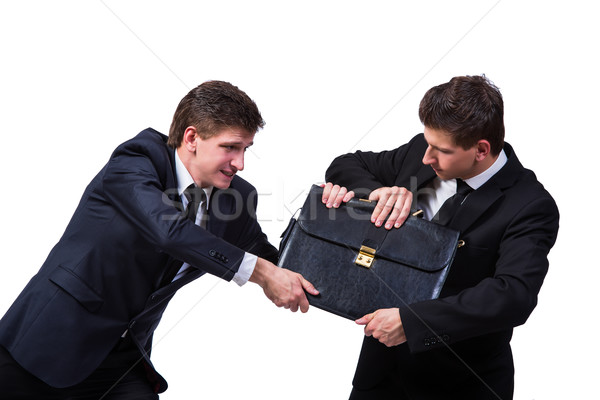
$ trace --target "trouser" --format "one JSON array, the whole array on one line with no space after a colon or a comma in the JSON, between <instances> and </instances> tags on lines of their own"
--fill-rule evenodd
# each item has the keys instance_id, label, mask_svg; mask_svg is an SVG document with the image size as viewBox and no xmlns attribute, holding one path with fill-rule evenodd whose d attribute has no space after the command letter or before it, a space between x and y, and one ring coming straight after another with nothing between
<instances>
[{"instance_id":1,"label":"trouser","mask_svg":"<svg viewBox=\"0 0 600 400\"><path fill-rule=\"evenodd\" d=\"M138 349L133 346L130 341L123 339L113 350L102 364L85 380L73 386L65 388L54 388L45 383L20 366L5 348L0 345L0 400L42 399L47 400L157 400L158 396L153 390L147 378L143 360Z\"/></svg>"}]
</instances>

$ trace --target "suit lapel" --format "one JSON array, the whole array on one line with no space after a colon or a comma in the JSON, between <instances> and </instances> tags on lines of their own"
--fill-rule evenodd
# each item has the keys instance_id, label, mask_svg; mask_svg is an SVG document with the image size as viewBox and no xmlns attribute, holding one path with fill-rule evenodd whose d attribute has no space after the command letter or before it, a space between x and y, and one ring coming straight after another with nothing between
<instances>
[{"instance_id":1,"label":"suit lapel","mask_svg":"<svg viewBox=\"0 0 600 400\"><path fill-rule=\"evenodd\" d=\"M175 149L168 147L167 151L169 160L169 164L171 168L165 171L165 189L163 193L163 198L165 202L173 206L181 213L185 210L178 190L178 185L176 176L175 157ZM163 273L158 276L158 280L156 286L161 290L168 285L170 288L172 282L164 282L172 277L174 277L176 272L180 269L183 264L182 261L170 257L168 263L163 270ZM174 290L178 290L179 286Z\"/></svg>"},{"instance_id":2,"label":"suit lapel","mask_svg":"<svg viewBox=\"0 0 600 400\"><path fill-rule=\"evenodd\" d=\"M465 201L465 205L461 206L448 226L458 230L461 232L465 232L480 216L500 198L504 195L498 186L492 182L488 182L483 186L469 195Z\"/></svg>"},{"instance_id":3,"label":"suit lapel","mask_svg":"<svg viewBox=\"0 0 600 400\"><path fill-rule=\"evenodd\" d=\"M423 166L417 173L415 177L416 188L421 189L432 181L436 176L435 171L431 167L427 165L423 165Z\"/></svg>"},{"instance_id":4,"label":"suit lapel","mask_svg":"<svg viewBox=\"0 0 600 400\"><path fill-rule=\"evenodd\" d=\"M449 226L462 232L464 232L487 210L497 201L504 196L504 190L513 185L523 168L517 157L509 144L505 143L504 149L508 158L507 163L481 187L470 194L465 201L464 207L461 207L452 220Z\"/></svg>"},{"instance_id":5,"label":"suit lapel","mask_svg":"<svg viewBox=\"0 0 600 400\"><path fill-rule=\"evenodd\" d=\"M230 189L221 190L216 187L212 192L209 204L207 225L206 229L217 237L224 237L227 224L226 225L227 217L236 215L235 205L237 197L229 194Z\"/></svg>"},{"instance_id":6,"label":"suit lapel","mask_svg":"<svg viewBox=\"0 0 600 400\"><path fill-rule=\"evenodd\" d=\"M428 184L436 175L433 169L429 166L422 164L418 171L413 175L409 176L408 178L404 177L398 177L395 182L396 186L408 188L413 194L413 199L411 207L414 210L418 208L418 194L419 190Z\"/></svg>"}]
</instances>

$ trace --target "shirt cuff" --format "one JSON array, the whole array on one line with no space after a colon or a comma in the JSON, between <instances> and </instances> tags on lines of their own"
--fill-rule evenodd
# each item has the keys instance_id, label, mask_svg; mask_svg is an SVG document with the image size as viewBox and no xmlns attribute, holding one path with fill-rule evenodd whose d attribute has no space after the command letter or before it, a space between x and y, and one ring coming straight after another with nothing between
<instances>
[{"instance_id":1,"label":"shirt cuff","mask_svg":"<svg viewBox=\"0 0 600 400\"><path fill-rule=\"evenodd\" d=\"M252 274L256 265L258 257L255 255L249 253L245 253L244 257L238 270L234 276L232 280L241 287L248 281Z\"/></svg>"}]
</instances>

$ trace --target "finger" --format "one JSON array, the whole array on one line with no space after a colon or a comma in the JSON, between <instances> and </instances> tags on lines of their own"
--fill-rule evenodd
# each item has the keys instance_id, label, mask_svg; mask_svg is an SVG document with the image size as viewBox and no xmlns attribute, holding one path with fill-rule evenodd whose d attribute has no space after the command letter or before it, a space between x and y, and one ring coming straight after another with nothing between
<instances>
[{"instance_id":1,"label":"finger","mask_svg":"<svg viewBox=\"0 0 600 400\"><path fill-rule=\"evenodd\" d=\"M299 303L295 302L291 304L289 308L291 310L289 311L296 312L298 309L298 304Z\"/></svg>"},{"instance_id":2,"label":"finger","mask_svg":"<svg viewBox=\"0 0 600 400\"><path fill-rule=\"evenodd\" d=\"M406 220L410 214L413 201L413 193L408 190L404 189L406 190L404 198L404 202L402 206L402 210L399 216L396 220L394 224L394 228L399 228Z\"/></svg>"},{"instance_id":3,"label":"finger","mask_svg":"<svg viewBox=\"0 0 600 400\"><path fill-rule=\"evenodd\" d=\"M312 295L316 295L315 296L319 294L319 291L315 288L313 284L302 277L301 280L302 285L303 289Z\"/></svg>"},{"instance_id":4,"label":"finger","mask_svg":"<svg viewBox=\"0 0 600 400\"><path fill-rule=\"evenodd\" d=\"M341 189L342 188L338 185L333 185L330 190L327 197L324 202L328 208L331 208L335 199L338 195L338 194Z\"/></svg>"},{"instance_id":5,"label":"finger","mask_svg":"<svg viewBox=\"0 0 600 400\"><path fill-rule=\"evenodd\" d=\"M340 189L333 200L329 202L334 208L338 208L341 204L344 198L347 193L347 189L344 187L340 187Z\"/></svg>"},{"instance_id":6,"label":"finger","mask_svg":"<svg viewBox=\"0 0 600 400\"><path fill-rule=\"evenodd\" d=\"M306 313L308 311L309 307L309 303L307 298L304 294L300 300L299 306L302 313Z\"/></svg>"},{"instance_id":7,"label":"finger","mask_svg":"<svg viewBox=\"0 0 600 400\"><path fill-rule=\"evenodd\" d=\"M361 325L366 325L373 319L374 315L374 313L370 313L354 321L358 324Z\"/></svg>"},{"instance_id":8,"label":"finger","mask_svg":"<svg viewBox=\"0 0 600 400\"><path fill-rule=\"evenodd\" d=\"M348 191L344 197L343 200L343 202L347 202L355 196L355 195L354 191Z\"/></svg>"},{"instance_id":9,"label":"finger","mask_svg":"<svg viewBox=\"0 0 600 400\"><path fill-rule=\"evenodd\" d=\"M372 335L374 334L375 330L371 325L369 322L364 328L364 335L367 336L372 336L376 338L376 337Z\"/></svg>"},{"instance_id":10,"label":"finger","mask_svg":"<svg viewBox=\"0 0 600 400\"><path fill-rule=\"evenodd\" d=\"M378 201L373 212L371 216L371 222L375 224L377 225L375 226L381 226L382 220L380 216L387 201L387 197L381 197Z\"/></svg>"},{"instance_id":11,"label":"finger","mask_svg":"<svg viewBox=\"0 0 600 400\"><path fill-rule=\"evenodd\" d=\"M330 182L329 182L324 185L322 185L323 188L322 201L324 204L327 203L329 197L332 189L333 188L333 184Z\"/></svg>"},{"instance_id":12,"label":"finger","mask_svg":"<svg viewBox=\"0 0 600 400\"><path fill-rule=\"evenodd\" d=\"M372 219L377 227L381 226L391 211L392 211L398 195L399 189L398 187L392 187L381 196L372 215Z\"/></svg>"},{"instance_id":13,"label":"finger","mask_svg":"<svg viewBox=\"0 0 600 400\"><path fill-rule=\"evenodd\" d=\"M392 211L386 223L385 228L389 230L393 227L398 228L402 225L410 213L410 209L412 204L412 193L404 188L400 188L399 194L393 206Z\"/></svg>"},{"instance_id":14,"label":"finger","mask_svg":"<svg viewBox=\"0 0 600 400\"><path fill-rule=\"evenodd\" d=\"M402 209L398 215L398 216L393 219L392 220L394 229L395 228L399 228L406 220L410 214L410 206L402 208ZM392 227L392 223L390 223L388 228L386 229L391 229Z\"/></svg>"}]
</instances>

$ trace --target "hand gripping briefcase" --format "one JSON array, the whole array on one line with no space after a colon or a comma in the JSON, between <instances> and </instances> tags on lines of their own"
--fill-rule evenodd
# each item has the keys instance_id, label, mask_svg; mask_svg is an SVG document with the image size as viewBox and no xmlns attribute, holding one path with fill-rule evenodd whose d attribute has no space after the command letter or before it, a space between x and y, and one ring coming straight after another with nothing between
<instances>
[{"instance_id":1,"label":"hand gripping briefcase","mask_svg":"<svg viewBox=\"0 0 600 400\"><path fill-rule=\"evenodd\" d=\"M369 220L376 203L355 198L336 209L328 209L321 201L323 188L313 185L297 219L292 217L289 225L282 235L279 266L300 273L321 292L318 296L307 295L310 303L314 306L346 318L354 320L378 309L403 306L424 300L437 298L448 273L458 245L459 232L412 215L397 229L376 228Z\"/></svg>"}]
</instances>

